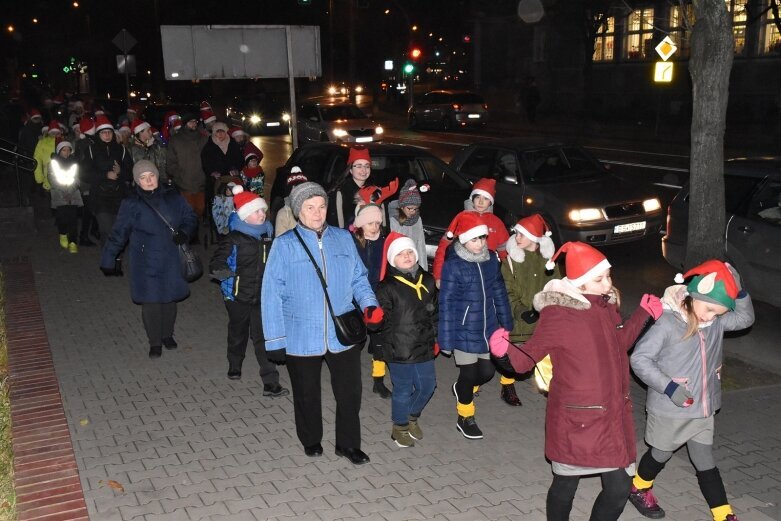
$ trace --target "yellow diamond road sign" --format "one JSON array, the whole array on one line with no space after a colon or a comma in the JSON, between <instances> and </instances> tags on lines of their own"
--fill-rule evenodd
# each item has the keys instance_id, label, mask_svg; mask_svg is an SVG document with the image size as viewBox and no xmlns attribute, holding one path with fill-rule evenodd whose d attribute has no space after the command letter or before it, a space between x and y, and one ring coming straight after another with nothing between
<instances>
[{"instance_id":1,"label":"yellow diamond road sign","mask_svg":"<svg viewBox=\"0 0 781 521\"><path fill-rule=\"evenodd\" d=\"M656 51L662 59L662 60L667 61L677 50L676 46L669 36L666 36L655 48Z\"/></svg>"}]
</instances>

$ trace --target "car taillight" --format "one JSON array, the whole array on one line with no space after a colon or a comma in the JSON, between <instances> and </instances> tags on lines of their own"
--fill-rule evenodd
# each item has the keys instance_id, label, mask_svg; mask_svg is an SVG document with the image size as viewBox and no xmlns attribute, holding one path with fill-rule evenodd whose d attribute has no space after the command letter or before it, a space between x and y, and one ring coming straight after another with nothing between
<instances>
[{"instance_id":1,"label":"car taillight","mask_svg":"<svg viewBox=\"0 0 781 521\"><path fill-rule=\"evenodd\" d=\"M452 103L452 108L457 111L459 111L461 109L461 105L459 104L454 103L453 105Z\"/></svg>"},{"instance_id":2,"label":"car taillight","mask_svg":"<svg viewBox=\"0 0 781 521\"><path fill-rule=\"evenodd\" d=\"M487 104L484 103L482 106L486 111L488 108Z\"/></svg>"}]
</instances>

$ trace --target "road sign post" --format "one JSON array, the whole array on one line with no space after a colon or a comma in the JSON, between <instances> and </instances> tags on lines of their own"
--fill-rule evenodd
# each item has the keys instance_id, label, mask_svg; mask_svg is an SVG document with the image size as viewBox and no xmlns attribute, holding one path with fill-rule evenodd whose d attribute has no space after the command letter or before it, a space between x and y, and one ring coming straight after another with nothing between
<instances>
[{"instance_id":1,"label":"road sign post","mask_svg":"<svg viewBox=\"0 0 781 521\"><path fill-rule=\"evenodd\" d=\"M124 71L126 87L126 103L129 107L130 99L129 76L128 55L128 51L134 47L137 42L135 38L124 28L113 38L112 42L121 50L124 55Z\"/></svg>"},{"instance_id":2,"label":"road sign post","mask_svg":"<svg viewBox=\"0 0 781 521\"><path fill-rule=\"evenodd\" d=\"M655 62L653 81L657 84L671 83L673 78L674 62L668 62L669 58L677 51L677 47L670 37L667 36L654 48L662 60ZM659 90L655 128L655 136L658 136L661 116L662 104L662 96L663 90Z\"/></svg>"}]
</instances>

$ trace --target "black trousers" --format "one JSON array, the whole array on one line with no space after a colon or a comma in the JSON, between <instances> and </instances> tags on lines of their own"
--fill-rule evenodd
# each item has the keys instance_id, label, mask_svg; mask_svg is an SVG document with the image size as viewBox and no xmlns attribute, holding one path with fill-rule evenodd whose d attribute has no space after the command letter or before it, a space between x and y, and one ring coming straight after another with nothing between
<instances>
[{"instance_id":1,"label":"black trousers","mask_svg":"<svg viewBox=\"0 0 781 521\"><path fill-rule=\"evenodd\" d=\"M618 519L623 511L629 496L632 478L627 473L625 469L618 469L613 471L601 473L601 478L603 489L596 499L591 511L590 521L614 521ZM546 502L547 521L568 521L574 498L581 476L562 476L554 473L554 479L549 489Z\"/></svg>"},{"instance_id":2,"label":"black trousers","mask_svg":"<svg viewBox=\"0 0 781 521\"><path fill-rule=\"evenodd\" d=\"M483 385L491 380L496 370L495 366L490 359L478 359L476 363L462 365L458 366L459 370L459 375L456 384L456 390L460 403L467 405L472 403L474 394L474 387Z\"/></svg>"},{"instance_id":3,"label":"black trousers","mask_svg":"<svg viewBox=\"0 0 781 521\"><path fill-rule=\"evenodd\" d=\"M279 374L275 365L266 358L265 341L262 326L261 310L260 305L226 300L225 304L229 317L227 343L227 357L230 364L241 366L245 357L248 339L252 339L256 358L260 368L260 376L264 384L277 384L279 380Z\"/></svg>"},{"instance_id":4,"label":"black trousers","mask_svg":"<svg viewBox=\"0 0 781 521\"><path fill-rule=\"evenodd\" d=\"M78 234L78 207L74 205L64 205L56 208L55 215L55 219L57 226L59 235L67 235L69 242L77 243Z\"/></svg>"},{"instance_id":5,"label":"black trousers","mask_svg":"<svg viewBox=\"0 0 781 521\"><path fill-rule=\"evenodd\" d=\"M340 353L326 352L325 356L287 356L286 363L290 377L293 394L296 428L297 435L303 446L310 446L321 442L323 433L321 395L321 371L323 358L327 363L331 377L331 387L336 401L335 438L336 445L342 448L361 448L361 430L359 414L362 396L361 367L360 360L361 346L354 346Z\"/></svg>"},{"instance_id":6,"label":"black trousers","mask_svg":"<svg viewBox=\"0 0 781 521\"><path fill-rule=\"evenodd\" d=\"M83 206L82 209L82 218L80 236L80 240L88 240L90 232L98 232L98 224L96 219L91 210L91 202L90 195L82 193Z\"/></svg>"},{"instance_id":7,"label":"black trousers","mask_svg":"<svg viewBox=\"0 0 781 521\"><path fill-rule=\"evenodd\" d=\"M146 303L142 304L142 319L149 341L150 346L162 346L162 338L171 338L174 334L174 328L177 312L177 302L169 302L167 303Z\"/></svg>"}]
</instances>

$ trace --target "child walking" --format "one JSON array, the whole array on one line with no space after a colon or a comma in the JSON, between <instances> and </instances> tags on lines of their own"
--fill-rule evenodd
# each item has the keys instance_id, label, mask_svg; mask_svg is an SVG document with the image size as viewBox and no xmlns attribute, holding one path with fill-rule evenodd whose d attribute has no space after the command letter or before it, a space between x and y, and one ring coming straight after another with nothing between
<instances>
[{"instance_id":1,"label":"child walking","mask_svg":"<svg viewBox=\"0 0 781 521\"><path fill-rule=\"evenodd\" d=\"M224 301L229 317L227 342L228 378L234 380L240 379L248 338L252 339L263 385L263 396L279 397L289 394L288 390L280 385L276 365L267 359L259 300L263 275L273 235L273 227L266 220L267 204L263 199L239 186L234 186L233 191L236 210L229 220L230 233L222 237L210 262L210 271L213 277L220 281Z\"/></svg>"},{"instance_id":2,"label":"child walking","mask_svg":"<svg viewBox=\"0 0 781 521\"><path fill-rule=\"evenodd\" d=\"M263 153L252 143L248 141L244 146L243 150L245 165L240 174L242 184L246 187L247 191L251 192L262 198L264 197L264 191L265 175L260 163L263 157Z\"/></svg>"},{"instance_id":3,"label":"child walking","mask_svg":"<svg viewBox=\"0 0 781 521\"><path fill-rule=\"evenodd\" d=\"M428 263L423 225L420 215L420 208L422 203L421 192L428 191L428 184L418 187L414 179L408 179L399 192L398 199L389 203L390 225L391 231L404 235L413 240L418 257L418 263L424 271L428 271Z\"/></svg>"},{"instance_id":4,"label":"child walking","mask_svg":"<svg viewBox=\"0 0 781 521\"><path fill-rule=\"evenodd\" d=\"M555 264L552 270L547 269L546 264L556 252L549 227L541 215L535 214L519 220L512 228L513 234L506 243L507 258L502 264L501 270L507 289L513 315L514 325L509 337L514 344L522 344L530 338L535 329L539 314L533 307L533 296L540 292L549 281L560 278L559 268ZM513 375L501 375L509 380L508 384L502 386L502 399L510 405L520 406L521 402L515 392ZM538 386L542 385L543 392L548 390L544 383L547 378L536 377ZM547 366L544 359L541 365Z\"/></svg>"},{"instance_id":5,"label":"child walking","mask_svg":"<svg viewBox=\"0 0 781 521\"><path fill-rule=\"evenodd\" d=\"M546 499L547 520L568 520L580 477L600 473L603 488L594 503L590 519L604 521L618 520L628 499L636 454L635 434L630 396L629 358L627 354L650 317L657 318L661 313L661 301L652 295L643 295L640 307L624 323L618 311L619 295L612 283L609 261L598 250L582 242L567 242L557 251L552 260L566 252L566 278L550 280L534 298L534 307L540 311L540 317L533 334L522 346L508 345L505 332L499 331L491 340L491 351L499 365L523 374L549 354L554 368L554 378L549 383L545 428L545 455L552 462L553 480Z\"/></svg>"},{"instance_id":6,"label":"child walking","mask_svg":"<svg viewBox=\"0 0 781 521\"><path fill-rule=\"evenodd\" d=\"M438 329L438 339L442 354L448 356L453 353L460 374L453 388L457 403L457 428L467 439L480 439L484 436L475 421L474 388L490 381L496 369L490 357L488 340L494 332L502 328L510 330L513 324L506 288L500 272L500 265L495 253L489 250L486 243L489 230L479 214L471 211L465 211L458 214L450 225L448 235L459 237L447 249L443 266L440 290L440 319Z\"/></svg>"},{"instance_id":7,"label":"child walking","mask_svg":"<svg viewBox=\"0 0 781 521\"><path fill-rule=\"evenodd\" d=\"M56 145L55 152L47 166L48 174L47 182L44 186L49 185L51 196L51 206L55 211L55 218L59 235L59 243L62 248L66 249L71 253L78 253L78 211L83 205L80 189L78 166L76 158L71 156L74 147L69 141L61 141Z\"/></svg>"},{"instance_id":8,"label":"child walking","mask_svg":"<svg viewBox=\"0 0 781 521\"><path fill-rule=\"evenodd\" d=\"M397 446L404 448L414 446L414 441L423 439L423 432L418 422L424 408L432 396L436 386L435 361L435 345L438 323L438 293L433 277L419 265L416 246L413 239L392 231L384 242L384 260L376 293L377 298L384 313L385 321L379 333L372 336L374 352L381 351L383 360L387 361L393 386L391 417L393 423L391 435Z\"/></svg>"},{"instance_id":9,"label":"child walking","mask_svg":"<svg viewBox=\"0 0 781 521\"><path fill-rule=\"evenodd\" d=\"M718 260L709 260L685 273L678 281L690 280L687 285L675 285L667 288L663 297L664 311L660 319L637 344L631 358L631 365L636 375L648 386L646 406L647 416L645 439L650 448L640 460L632 485L630 500L640 513L647 517L656 519L664 517L665 512L658 504L652 490L654 481L674 452L685 444L695 469L701 491L710 508L714 521L738 521L727 499L723 482L713 455L714 415L721 406L721 376L723 332L745 329L754 323L754 314L751 298L741 287L739 275L732 267Z\"/></svg>"}]
</instances>

